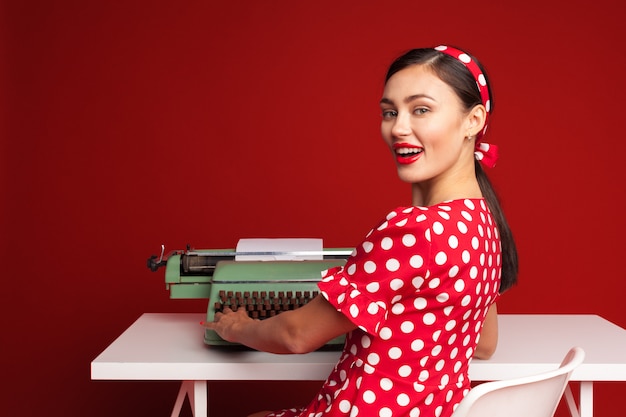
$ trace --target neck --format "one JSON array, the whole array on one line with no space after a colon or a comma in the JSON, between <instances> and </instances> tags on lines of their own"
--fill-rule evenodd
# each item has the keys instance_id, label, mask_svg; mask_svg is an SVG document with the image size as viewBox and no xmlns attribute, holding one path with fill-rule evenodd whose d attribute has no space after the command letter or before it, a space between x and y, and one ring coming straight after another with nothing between
<instances>
[{"instance_id":1,"label":"neck","mask_svg":"<svg viewBox=\"0 0 626 417\"><path fill-rule=\"evenodd\" d=\"M414 206L422 206L426 207L438 204L444 201L448 201L465 198L482 198L482 194L473 169L472 168L471 174L451 177L444 179L434 179L424 182L416 183L412 184L412 202Z\"/></svg>"}]
</instances>

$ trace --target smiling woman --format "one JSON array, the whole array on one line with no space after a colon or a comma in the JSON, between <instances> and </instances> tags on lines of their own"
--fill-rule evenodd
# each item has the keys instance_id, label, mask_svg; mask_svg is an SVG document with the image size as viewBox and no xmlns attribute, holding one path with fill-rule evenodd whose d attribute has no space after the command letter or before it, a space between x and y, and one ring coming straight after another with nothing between
<instances>
[{"instance_id":1,"label":"smiling woman","mask_svg":"<svg viewBox=\"0 0 626 417\"><path fill-rule=\"evenodd\" d=\"M497 314L495 300L516 281L517 261L514 244L490 186L479 180L481 154L476 150L484 132L490 106L486 76L474 73L466 64L473 59L455 49L452 56L441 50L427 48L411 51L394 62L388 74L381 102L382 117L381 132L395 159L400 179L412 184L413 206L395 208L371 230L344 265L322 272L319 296L301 308L260 321L249 318L244 310L216 312L214 322L204 324L226 340L274 353L301 353L313 351L340 334L348 334L340 360L314 399L304 408L257 413L253 416L294 416L351 415L449 417L469 389L468 367L471 357L490 357L497 343Z\"/></svg>"},{"instance_id":2,"label":"smiling woman","mask_svg":"<svg viewBox=\"0 0 626 417\"><path fill-rule=\"evenodd\" d=\"M397 160L399 164L407 163L416 169L412 162L417 161L424 148L420 140L428 141L431 133L440 134L439 130L453 122L455 118L454 113L447 115L449 121L441 114L452 107L457 107L458 123L463 122L467 125L457 127L461 129L456 135L465 135L459 152L465 153L456 160L448 161L456 164L457 170L444 172L449 184L441 190L449 190L468 180L470 185L476 180L492 214L496 220L502 241L503 259L503 291L515 282L518 270L517 250L507 221L493 187L482 168L482 164L494 167L498 157L498 147L482 142L487 129L488 118L493 110L493 98L486 73L476 59L463 51L447 46L440 46L433 49L428 48L412 50L396 60L389 68L386 78L385 92L381 101L383 119L381 130L383 137L396 153L407 154L409 147L420 149L413 157L398 156ZM413 184L413 204L428 204L428 192L432 190L431 181L423 182L403 178L399 167L400 178ZM412 114L410 127L397 123L398 111L387 94L401 90L408 87L407 96L398 98L407 114ZM412 134L416 143L400 143L400 139ZM446 145L445 139L438 141L434 138L432 148ZM446 158L445 149L435 158ZM467 155L468 147L473 153L473 158ZM432 91L431 95L415 90ZM445 196L440 196L434 200L446 200ZM419 130L406 133L414 127ZM467 166L469 160L474 167ZM411 71L415 77L409 77ZM465 175L459 175L460 169ZM443 178L437 177L435 181Z\"/></svg>"}]
</instances>

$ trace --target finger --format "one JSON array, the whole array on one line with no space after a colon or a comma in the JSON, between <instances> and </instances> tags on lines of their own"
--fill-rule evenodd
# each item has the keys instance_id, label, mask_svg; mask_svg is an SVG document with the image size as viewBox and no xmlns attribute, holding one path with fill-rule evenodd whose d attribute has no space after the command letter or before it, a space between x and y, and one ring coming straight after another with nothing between
<instances>
[{"instance_id":1,"label":"finger","mask_svg":"<svg viewBox=\"0 0 626 417\"><path fill-rule=\"evenodd\" d=\"M200 325L204 327L205 328L209 329L214 330L214 323L212 322L200 321Z\"/></svg>"}]
</instances>

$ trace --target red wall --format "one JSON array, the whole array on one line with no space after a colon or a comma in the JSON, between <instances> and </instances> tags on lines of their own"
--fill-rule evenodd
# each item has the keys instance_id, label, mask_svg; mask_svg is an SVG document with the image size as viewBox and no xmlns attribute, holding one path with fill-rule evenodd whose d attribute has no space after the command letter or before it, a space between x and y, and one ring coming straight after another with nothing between
<instances>
[{"instance_id":1,"label":"red wall","mask_svg":"<svg viewBox=\"0 0 626 417\"><path fill-rule=\"evenodd\" d=\"M174 382L90 381L90 362L142 313L204 311L206 302L168 299L161 274L147 271L144 260L164 243L168 249L231 247L242 237L323 237L327 246L355 246L373 223L390 208L410 203L409 187L397 180L393 163L379 136L378 101L387 64L407 48L448 43L465 47L481 58L491 76L496 98L489 141L501 145L501 163L489 172L500 194L518 242L521 261L520 284L501 299L500 310L505 313L595 313L626 328L624 257L625 252L623 99L626 92L623 7L621 0L573 1L556 7L545 1L506 2L328 1L217 2L213 1L64 1L5 2L3 7L5 115L2 154L2 345L2 407L13 415L167 416L175 399L177 386ZM213 415L236 414L308 399L316 384L228 384L211 386ZM597 417L621 416L612 402L625 392L625 383L602 383L595 389Z\"/></svg>"}]
</instances>

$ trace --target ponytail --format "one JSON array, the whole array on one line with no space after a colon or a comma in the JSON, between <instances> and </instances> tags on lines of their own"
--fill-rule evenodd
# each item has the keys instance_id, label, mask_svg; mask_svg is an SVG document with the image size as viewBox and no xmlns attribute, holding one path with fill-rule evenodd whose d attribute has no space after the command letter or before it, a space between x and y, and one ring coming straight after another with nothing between
<instances>
[{"instance_id":1,"label":"ponytail","mask_svg":"<svg viewBox=\"0 0 626 417\"><path fill-rule=\"evenodd\" d=\"M505 217L498 198L494 189L483 169L480 162L476 160L475 167L476 177L482 193L495 220L500 235L502 259L501 281L499 293L503 293L517 282L518 268L518 259L516 247L511 230Z\"/></svg>"}]
</instances>

